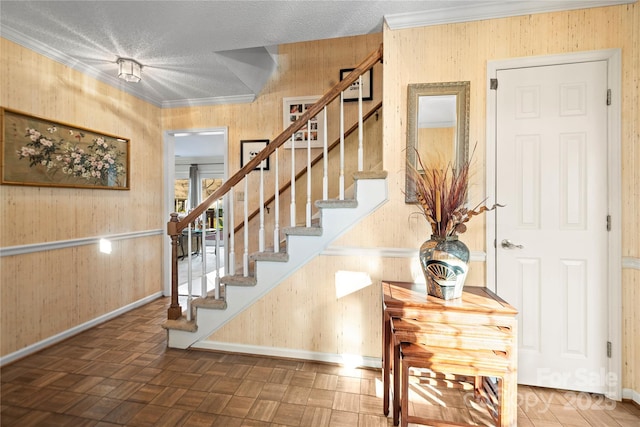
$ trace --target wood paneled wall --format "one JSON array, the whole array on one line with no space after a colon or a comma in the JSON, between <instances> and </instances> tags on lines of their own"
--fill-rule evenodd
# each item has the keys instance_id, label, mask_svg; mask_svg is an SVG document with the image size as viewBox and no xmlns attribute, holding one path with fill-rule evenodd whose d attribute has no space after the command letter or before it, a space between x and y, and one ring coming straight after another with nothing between
<instances>
[{"instance_id":1,"label":"wood paneled wall","mask_svg":"<svg viewBox=\"0 0 640 427\"><path fill-rule=\"evenodd\" d=\"M640 101L638 88L640 80L640 9L636 4L611 7L542 14L394 31L386 30L384 35L383 120L384 168L389 174L389 202L336 242L334 246L377 248L417 248L428 236L428 229L423 220L412 214L416 208L404 204L405 167L406 107L407 83L471 80L470 144L478 144L473 164L473 177L470 200L484 200L485 112L486 64L490 60L621 47L623 56L622 131L623 172L623 256L640 258L640 226L636 218L640 216L640 153L638 145L640 130ZM379 279L410 280L420 273L411 259L370 257L343 257L321 256L291 277L257 304L237 317L209 338L214 341L292 348L333 353L353 352L366 356L379 357ZM626 268L623 273L623 388L640 390L640 287L640 270ZM368 272L373 283L344 299L336 297L337 271ZM485 251L483 217L472 220L468 233L461 236L473 251ZM478 262L471 265L469 282L483 286L485 264Z\"/></svg>"},{"instance_id":2,"label":"wood paneled wall","mask_svg":"<svg viewBox=\"0 0 640 427\"><path fill-rule=\"evenodd\" d=\"M370 248L416 248L429 236L426 223L413 214L414 208L404 204L406 115L406 89L408 83L469 80L471 84L470 143L477 143L471 200L482 200L484 191L485 109L486 64L487 60L621 47L623 55L623 115L622 138L623 164L623 256L640 259L640 150L637 145L640 133L640 7L631 5L579 10L385 32L381 34L280 46L279 69L253 103L159 110L3 39L1 47L0 105L132 138L132 188L131 192L2 187L1 246L8 246L164 227L161 199L162 130L229 126L230 172L239 169L240 139L274 138L282 128L282 97L319 95L339 79L339 69L352 67L384 41L384 77L380 63L374 70L374 102L381 99L384 85L383 136L384 169L389 173L389 202L339 240L336 245ZM211 340L333 353L352 353L380 357L380 279L411 280L418 273L412 259L401 258L320 256L213 335ZM121 295L117 282L130 283L141 296L159 289L160 236L136 241L141 248L123 248L121 253L139 258L142 266L131 271L108 272L94 247L77 248L78 255L65 252L2 258L2 355L82 321L70 318L66 311L96 310L78 317L86 319L114 306L122 306L137 296ZM628 268L623 270L623 387L640 391L640 270ZM342 297L339 271L369 273L371 284ZM463 238L473 251L484 251L484 220L478 217ZM482 285L482 262L471 265L470 281ZM29 303L45 311L36 319L25 319L21 313L33 313ZM44 305L39 300L52 290L56 291ZM64 270L75 276L66 285ZM24 299L20 289L27 289L29 296ZM287 163L284 159L280 169L285 173ZM54 326L41 326L52 318ZM129 261L118 267L133 268ZM65 312L61 313L56 304L63 304ZM267 188L273 177L267 174Z\"/></svg>"},{"instance_id":3,"label":"wood paneled wall","mask_svg":"<svg viewBox=\"0 0 640 427\"><path fill-rule=\"evenodd\" d=\"M622 254L637 260L640 256L640 225L637 220L640 213L640 154L638 148L640 129L640 8L635 4L482 21L385 32L384 118L385 128L385 169L392 171L403 169L403 158L397 154L396 141L404 139L406 128L403 121L406 109L406 89L408 83L471 80L470 143L477 143L474 179L477 185L471 195L472 200L483 200L486 111L486 61L521 57L614 48L622 49L622 93L617 95L622 99L622 179L623 233ZM622 387L640 391L640 290L638 286L640 274L639 269L623 269L623 300L623 370ZM402 180L398 179L396 189L390 188L391 200L378 215L381 228L388 228L390 217L402 217L409 209L403 205L400 193ZM484 223L473 219L469 233L463 237L472 249L480 250L484 248ZM386 244L390 246L403 245L395 237ZM407 242L411 245L411 236L406 236Z\"/></svg>"},{"instance_id":4,"label":"wood paneled wall","mask_svg":"<svg viewBox=\"0 0 640 427\"><path fill-rule=\"evenodd\" d=\"M0 39L0 105L58 121L130 138L131 190L125 191L14 186L0 185L0 246L5 247L98 237L134 232L164 229L165 220L162 216L162 140L160 109L4 39ZM95 244L0 258L1 307L0 334L0 353L4 356L158 292L162 289L161 251L163 235L113 241L112 255L101 254Z\"/></svg>"}]
</instances>

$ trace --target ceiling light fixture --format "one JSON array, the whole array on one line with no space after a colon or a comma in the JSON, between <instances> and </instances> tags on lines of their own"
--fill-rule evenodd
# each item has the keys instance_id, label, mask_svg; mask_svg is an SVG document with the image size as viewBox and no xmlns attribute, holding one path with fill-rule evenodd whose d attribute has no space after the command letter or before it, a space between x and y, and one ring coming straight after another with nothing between
<instances>
[{"instance_id":1,"label":"ceiling light fixture","mask_svg":"<svg viewBox=\"0 0 640 427\"><path fill-rule=\"evenodd\" d=\"M136 83L141 80L141 73L142 65L135 61L131 59L123 58L118 58L117 62L118 66L118 77L128 82L132 82Z\"/></svg>"}]
</instances>

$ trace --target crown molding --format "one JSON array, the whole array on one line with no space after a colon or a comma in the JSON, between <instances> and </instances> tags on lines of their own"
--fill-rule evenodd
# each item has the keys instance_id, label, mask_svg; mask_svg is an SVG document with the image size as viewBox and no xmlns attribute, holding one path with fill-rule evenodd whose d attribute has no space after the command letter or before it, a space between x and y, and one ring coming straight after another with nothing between
<instances>
[{"instance_id":1,"label":"crown molding","mask_svg":"<svg viewBox=\"0 0 640 427\"><path fill-rule=\"evenodd\" d=\"M483 2L473 6L468 5L456 7L450 7L420 12L405 13L385 16L385 22L391 30L395 30L444 24L465 22L541 13L609 6L633 3L637 0L560 0L562 1L505 1Z\"/></svg>"},{"instance_id":2,"label":"crown molding","mask_svg":"<svg viewBox=\"0 0 640 427\"><path fill-rule=\"evenodd\" d=\"M191 99L168 101L164 101L160 104L162 108L175 108L184 107L203 106L227 104L233 104L250 103L256 100L256 94L248 94L246 95L238 95Z\"/></svg>"}]
</instances>

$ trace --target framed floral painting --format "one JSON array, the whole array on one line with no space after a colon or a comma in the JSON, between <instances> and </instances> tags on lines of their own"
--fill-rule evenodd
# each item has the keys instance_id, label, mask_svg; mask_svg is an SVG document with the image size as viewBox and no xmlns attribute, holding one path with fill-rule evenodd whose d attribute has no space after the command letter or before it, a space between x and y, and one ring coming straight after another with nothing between
<instances>
[{"instance_id":1,"label":"framed floral painting","mask_svg":"<svg viewBox=\"0 0 640 427\"><path fill-rule=\"evenodd\" d=\"M129 163L129 139L110 135L0 107L0 147L1 183L15 185L63 187L126 190L130 188Z\"/></svg>"}]
</instances>

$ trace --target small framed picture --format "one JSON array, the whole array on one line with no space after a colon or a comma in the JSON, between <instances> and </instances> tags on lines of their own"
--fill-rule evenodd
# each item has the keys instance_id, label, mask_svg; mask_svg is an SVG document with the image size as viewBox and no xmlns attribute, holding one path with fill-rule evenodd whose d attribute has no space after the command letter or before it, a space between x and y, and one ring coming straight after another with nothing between
<instances>
[{"instance_id":1,"label":"small framed picture","mask_svg":"<svg viewBox=\"0 0 640 427\"><path fill-rule=\"evenodd\" d=\"M324 135L323 136L324 126L324 119L322 113L310 119L308 124L306 124L298 131L294 134L294 148L307 148L308 141L312 149L315 148L323 147ZM297 97L283 98L283 128L286 129L294 122L300 118L316 101L320 99L320 96L310 96L306 97ZM284 145L285 148L292 148L291 137Z\"/></svg>"},{"instance_id":2,"label":"small framed picture","mask_svg":"<svg viewBox=\"0 0 640 427\"><path fill-rule=\"evenodd\" d=\"M260 153L268 144L270 140L241 140L241 161L240 165L241 169L245 165ZM268 157L260 163L254 170L269 170L269 157Z\"/></svg>"},{"instance_id":3,"label":"small framed picture","mask_svg":"<svg viewBox=\"0 0 640 427\"><path fill-rule=\"evenodd\" d=\"M373 71L374 70L370 69L362 75L362 97L363 101L368 101L373 99L372 92L372 83L373 85L372 76ZM359 82L357 79L351 86L344 91L344 101L347 102L358 101L359 91ZM350 68L346 69L340 69L340 80L342 80L355 68Z\"/></svg>"}]
</instances>

